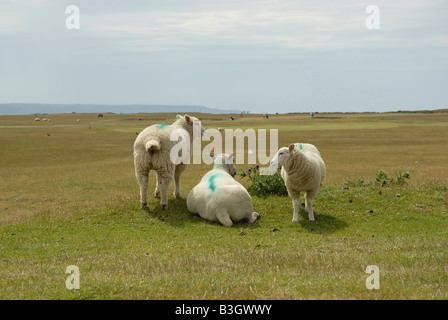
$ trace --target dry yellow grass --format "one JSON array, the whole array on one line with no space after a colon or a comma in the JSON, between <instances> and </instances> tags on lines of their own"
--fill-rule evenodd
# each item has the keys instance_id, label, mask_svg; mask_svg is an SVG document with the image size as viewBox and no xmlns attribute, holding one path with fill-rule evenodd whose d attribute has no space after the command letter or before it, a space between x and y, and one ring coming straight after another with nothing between
<instances>
[{"instance_id":1,"label":"dry yellow grass","mask_svg":"<svg viewBox=\"0 0 448 320\"><path fill-rule=\"evenodd\" d=\"M136 114L128 115L106 114L104 119L97 118L95 114L48 115L52 122L33 122L34 116L0 116L0 222L19 221L24 217L54 213L64 215L76 209L94 208L120 195L137 196L138 188L133 174L132 147L137 133L152 123L172 123L175 114ZM279 129L279 147L295 142L307 142L315 144L319 148L326 163L328 174L324 184L328 186L340 185L348 180L371 179L380 168L392 173L396 170L410 170L412 185L448 182L448 113L428 114L410 114L394 113L389 114L319 114L313 119L304 114L282 115L271 115L269 121L258 115L233 116L237 119L231 122L228 115L196 115L203 120L204 127ZM205 165L190 166L183 177L184 194L197 183L197 178L210 168Z\"/></svg>"}]
</instances>

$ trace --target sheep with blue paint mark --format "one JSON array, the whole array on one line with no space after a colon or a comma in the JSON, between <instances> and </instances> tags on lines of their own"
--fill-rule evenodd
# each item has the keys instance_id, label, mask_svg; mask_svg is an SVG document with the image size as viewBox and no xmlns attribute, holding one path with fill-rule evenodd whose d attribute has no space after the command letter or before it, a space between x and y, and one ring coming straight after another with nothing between
<instances>
[{"instance_id":1,"label":"sheep with blue paint mark","mask_svg":"<svg viewBox=\"0 0 448 320\"><path fill-rule=\"evenodd\" d=\"M174 196L178 198L182 197L181 193L180 176L187 166L185 162L175 163L172 161L170 156L172 148L180 142L171 140L171 136L174 131L180 129L185 129L180 131L185 132L183 139L185 139L190 145L190 149L193 142L194 130L200 131L199 138L205 131L200 122L197 118L187 115L183 116L177 115L177 119L172 125L160 124L155 124L148 127L141 132L137 137L134 144L134 162L135 172L140 188L140 201L143 208L147 207L148 178L150 170L156 170L156 187L154 192L154 196L161 199L162 210L167 210L168 186L174 178L175 184Z\"/></svg>"},{"instance_id":2,"label":"sheep with blue paint mark","mask_svg":"<svg viewBox=\"0 0 448 320\"><path fill-rule=\"evenodd\" d=\"M258 213L253 211L252 201L250 196L246 189L238 182L233 178L236 174L236 168L234 165L234 155L220 154L214 159L214 168L203 176L199 184L194 187L190 192L187 198L187 206L189 211L199 215L203 218L210 221L218 221L226 227L230 227L236 222L247 219L249 223L254 223L260 216Z\"/></svg>"},{"instance_id":3,"label":"sheep with blue paint mark","mask_svg":"<svg viewBox=\"0 0 448 320\"><path fill-rule=\"evenodd\" d=\"M271 167L281 167L281 175L285 183L289 195L293 201L293 222L298 222L299 198L301 192L305 192L305 209L308 213L310 221L315 221L312 203L326 175L326 167L319 151L314 145L305 143L297 143L280 149L271 161Z\"/></svg>"}]
</instances>

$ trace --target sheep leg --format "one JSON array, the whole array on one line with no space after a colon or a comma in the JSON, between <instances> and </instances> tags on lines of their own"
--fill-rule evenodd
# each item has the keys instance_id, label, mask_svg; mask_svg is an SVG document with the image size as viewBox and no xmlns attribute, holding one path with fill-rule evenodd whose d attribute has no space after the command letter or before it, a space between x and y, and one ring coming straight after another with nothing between
<instances>
[{"instance_id":1,"label":"sheep leg","mask_svg":"<svg viewBox=\"0 0 448 320\"><path fill-rule=\"evenodd\" d=\"M136 176L140 187L140 202L142 206L142 208L146 208L147 204L147 200L148 182L148 173L144 174L140 173L137 172Z\"/></svg>"},{"instance_id":2,"label":"sheep leg","mask_svg":"<svg viewBox=\"0 0 448 320\"><path fill-rule=\"evenodd\" d=\"M229 214L224 210L220 210L216 215L217 218L221 224L227 227L231 227L233 224L232 220L230 219Z\"/></svg>"},{"instance_id":3,"label":"sheep leg","mask_svg":"<svg viewBox=\"0 0 448 320\"><path fill-rule=\"evenodd\" d=\"M309 217L309 221L315 221L313 210L312 202L316 194L316 192L312 191L307 191L305 194L305 209L308 213Z\"/></svg>"},{"instance_id":4,"label":"sheep leg","mask_svg":"<svg viewBox=\"0 0 448 320\"><path fill-rule=\"evenodd\" d=\"M293 201L293 217L292 222L298 222L298 217L299 207L300 203L299 205L299 200L298 198L294 198Z\"/></svg>"},{"instance_id":5,"label":"sheep leg","mask_svg":"<svg viewBox=\"0 0 448 320\"><path fill-rule=\"evenodd\" d=\"M140 189L140 202L142 206L142 208L146 208L147 204L148 179L149 171L143 160L141 155L137 154L134 154L134 163L135 173Z\"/></svg>"},{"instance_id":6,"label":"sheep leg","mask_svg":"<svg viewBox=\"0 0 448 320\"><path fill-rule=\"evenodd\" d=\"M162 210L166 210L168 207L168 191L169 185L172 179L172 177L171 176L163 175L159 175L158 186L159 192L160 190L161 202L161 206Z\"/></svg>"},{"instance_id":7,"label":"sheep leg","mask_svg":"<svg viewBox=\"0 0 448 320\"><path fill-rule=\"evenodd\" d=\"M185 169L187 165L180 163L182 164L177 165L175 169L175 173L174 177L175 183L175 188L174 193L173 193L175 197L180 199L182 198L180 181L180 177L182 173Z\"/></svg>"},{"instance_id":8,"label":"sheep leg","mask_svg":"<svg viewBox=\"0 0 448 320\"><path fill-rule=\"evenodd\" d=\"M160 198L160 192L158 187L159 185L159 176L157 172L156 175L156 187L154 191L154 197L156 198Z\"/></svg>"}]
</instances>

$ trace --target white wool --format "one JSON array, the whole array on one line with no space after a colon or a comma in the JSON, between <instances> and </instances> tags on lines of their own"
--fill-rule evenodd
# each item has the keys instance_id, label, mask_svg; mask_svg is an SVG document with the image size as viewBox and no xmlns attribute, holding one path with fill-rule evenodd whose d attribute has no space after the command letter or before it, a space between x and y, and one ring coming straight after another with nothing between
<instances>
[{"instance_id":1,"label":"white wool","mask_svg":"<svg viewBox=\"0 0 448 320\"><path fill-rule=\"evenodd\" d=\"M293 199L293 222L298 222L299 198L301 192L305 192L305 210L308 212L310 221L314 221L314 216L312 202L318 192L319 188L325 177L326 173L326 169L325 164L321 157L320 153L314 145L303 143L297 143L280 149L271 161L271 166L281 166L281 175L287 188L289 196Z\"/></svg>"},{"instance_id":2,"label":"white wool","mask_svg":"<svg viewBox=\"0 0 448 320\"><path fill-rule=\"evenodd\" d=\"M181 198L180 176L185 169L187 165L183 163L175 164L171 161L170 156L171 150L179 141L171 141L170 136L173 131L179 129L185 129L190 136L190 148L193 141L193 127L200 125L200 121L194 117L177 115L177 120L171 125L166 125L156 124L148 127L141 132L136 139L134 145L134 164L136 176L140 186L140 201L143 207L147 206L148 175L150 170L156 170L156 187L154 193L155 198L160 197L162 209L167 209L168 187L172 180L175 179L175 189L174 194L177 198ZM200 129L201 135L205 130L201 125Z\"/></svg>"},{"instance_id":3,"label":"white wool","mask_svg":"<svg viewBox=\"0 0 448 320\"><path fill-rule=\"evenodd\" d=\"M215 160L213 169L204 175L199 184L194 187L190 192L187 198L187 206L189 211L193 213L198 214L203 218L210 221L218 221L225 226L230 227L236 222L247 219L249 223L253 223L261 216L253 211L252 202L250 195L244 187L233 178L236 174L236 169L233 163L234 159L233 154L229 155L224 154L218 156Z\"/></svg>"}]
</instances>

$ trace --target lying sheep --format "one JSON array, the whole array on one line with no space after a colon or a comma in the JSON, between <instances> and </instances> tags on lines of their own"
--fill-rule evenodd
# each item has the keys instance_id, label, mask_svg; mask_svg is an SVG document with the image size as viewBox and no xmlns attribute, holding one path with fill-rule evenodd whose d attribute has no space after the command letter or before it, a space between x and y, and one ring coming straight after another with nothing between
<instances>
[{"instance_id":1,"label":"lying sheep","mask_svg":"<svg viewBox=\"0 0 448 320\"><path fill-rule=\"evenodd\" d=\"M234 223L246 218L249 223L253 223L261 216L253 211L252 202L250 195L244 187L233 178L236 174L236 169L234 165L234 155L219 154L215 159L213 169L205 174L200 183L192 189L187 198L187 206L189 211L193 213L198 214L203 218L212 221L218 221L226 227L231 227Z\"/></svg>"},{"instance_id":2,"label":"lying sheep","mask_svg":"<svg viewBox=\"0 0 448 320\"><path fill-rule=\"evenodd\" d=\"M301 143L297 143L280 149L271 161L271 166L282 167L281 174L287 188L289 196L292 198L294 212L292 222L298 222L299 198L300 192L305 191L305 210L308 212L310 221L315 221L312 204L313 199L317 195L319 188L325 177L326 173L326 168L319 152L315 146L311 144Z\"/></svg>"},{"instance_id":3,"label":"lying sheep","mask_svg":"<svg viewBox=\"0 0 448 320\"><path fill-rule=\"evenodd\" d=\"M179 143L176 141L171 141L170 137L174 130L181 129L185 129L189 136L190 150L193 139L193 129L200 131L199 136L203 134L205 130L198 119L187 115L183 116L177 115L177 119L172 125L156 124L148 127L141 132L137 137L134 144L134 160L135 172L140 188L140 201L143 208L147 207L148 176L151 169L156 170L156 187L154 192L154 196L161 199L161 205L163 210L167 209L168 187L174 177L175 183L175 189L174 194L177 198L181 198L180 176L185 169L187 164L181 162L178 164L173 163L170 158L170 154L172 147ZM185 137L186 141L189 138Z\"/></svg>"}]
</instances>

